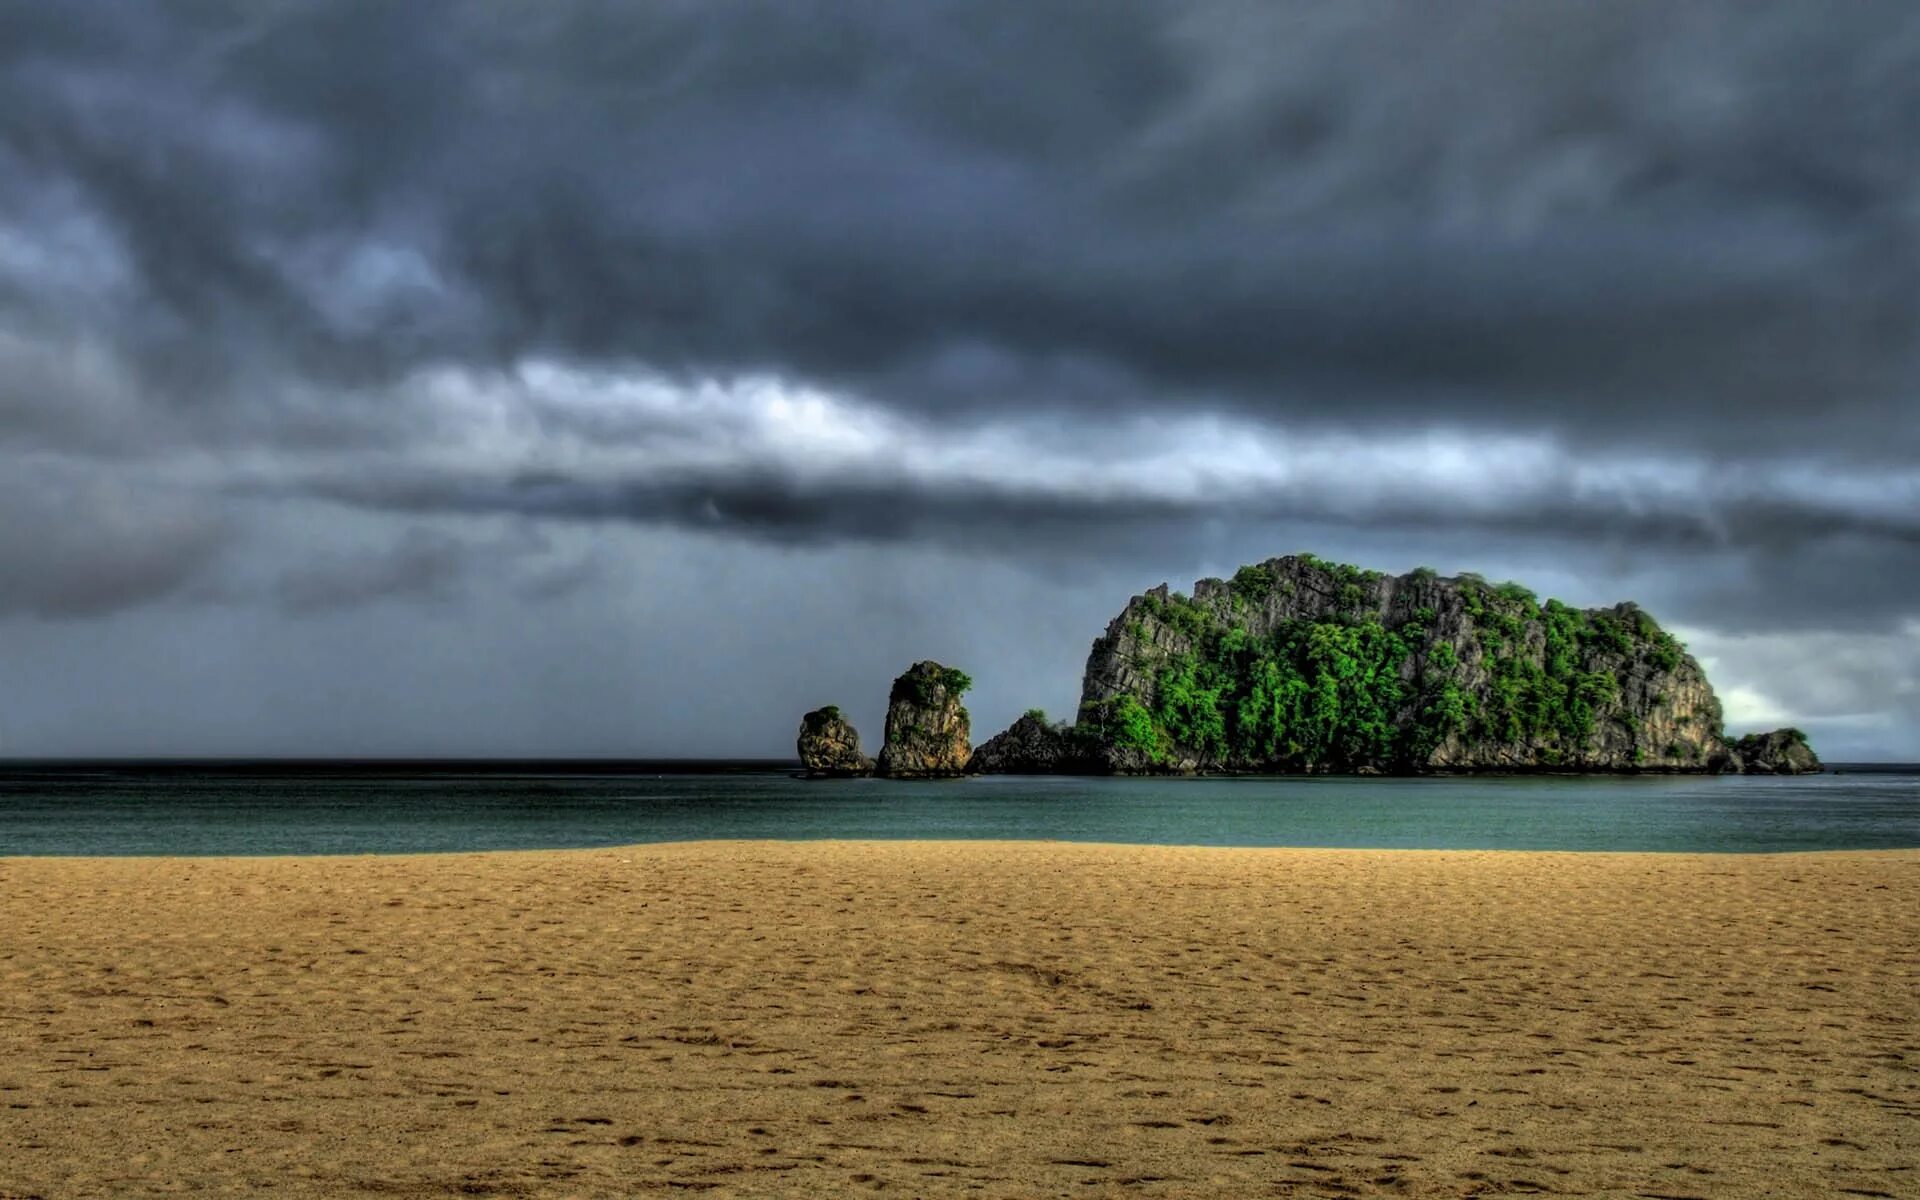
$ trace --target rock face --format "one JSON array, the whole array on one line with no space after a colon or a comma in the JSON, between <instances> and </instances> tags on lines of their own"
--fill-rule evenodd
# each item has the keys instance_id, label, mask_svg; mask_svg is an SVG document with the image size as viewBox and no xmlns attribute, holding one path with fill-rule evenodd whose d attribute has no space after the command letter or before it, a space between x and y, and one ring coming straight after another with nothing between
<instances>
[{"instance_id":1,"label":"rock face","mask_svg":"<svg viewBox=\"0 0 1920 1200\"><path fill-rule=\"evenodd\" d=\"M1823 768L1802 731L1795 728L1785 728L1762 734L1750 734L1741 738L1732 748L1739 761L1739 769L1746 773L1795 775L1820 772Z\"/></svg>"},{"instance_id":2,"label":"rock face","mask_svg":"<svg viewBox=\"0 0 1920 1200\"><path fill-rule=\"evenodd\" d=\"M929 660L916 663L894 681L890 692L883 747L877 765L878 774L893 778L931 778L957 776L965 772L971 757L970 717L960 698L971 685L971 679L962 672Z\"/></svg>"},{"instance_id":3,"label":"rock face","mask_svg":"<svg viewBox=\"0 0 1920 1200\"><path fill-rule=\"evenodd\" d=\"M1471 575L1445 579L1426 569L1395 578L1302 555L1242 568L1232 580L1201 579L1190 599L1159 587L1132 599L1092 647L1083 682L1078 728L1100 770L1121 773L1244 772L1423 772L1509 770L1709 772L1740 769L1741 757L1723 738L1721 707L1697 662L1648 615L1632 604L1582 611Z\"/></svg>"},{"instance_id":4,"label":"rock face","mask_svg":"<svg viewBox=\"0 0 1920 1200\"><path fill-rule=\"evenodd\" d=\"M974 751L969 768L970 773L997 774L1084 774L1098 769L1098 764L1074 728L1064 723L1050 724L1038 710L1023 715L1006 730L989 739Z\"/></svg>"},{"instance_id":5,"label":"rock face","mask_svg":"<svg viewBox=\"0 0 1920 1200\"><path fill-rule=\"evenodd\" d=\"M875 767L873 760L861 753L858 733L842 715L838 707L830 705L807 713L803 718L797 741L798 755L809 777L857 777L873 774Z\"/></svg>"}]
</instances>

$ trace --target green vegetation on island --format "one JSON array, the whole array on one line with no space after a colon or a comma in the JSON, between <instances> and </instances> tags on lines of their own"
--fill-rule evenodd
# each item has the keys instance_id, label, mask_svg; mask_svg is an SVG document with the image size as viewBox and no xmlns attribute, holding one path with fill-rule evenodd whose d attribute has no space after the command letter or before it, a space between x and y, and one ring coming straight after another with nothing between
<instances>
[{"instance_id":1,"label":"green vegetation on island","mask_svg":"<svg viewBox=\"0 0 1920 1200\"><path fill-rule=\"evenodd\" d=\"M1158 588L1133 600L1093 649L1074 738L1111 769L1126 771L1414 771L1491 769L1722 770L1739 765L1724 737L1718 702L1686 649L1636 605L1581 611L1514 583L1493 584L1474 574L1445 579L1427 567L1398 578L1305 554L1243 567L1229 580L1201 580L1192 597Z\"/></svg>"}]
</instances>

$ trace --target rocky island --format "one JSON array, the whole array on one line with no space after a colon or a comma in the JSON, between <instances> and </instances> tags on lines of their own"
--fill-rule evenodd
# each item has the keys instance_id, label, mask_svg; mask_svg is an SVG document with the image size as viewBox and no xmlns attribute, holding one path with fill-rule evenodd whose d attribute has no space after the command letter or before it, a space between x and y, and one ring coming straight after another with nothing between
<instances>
[{"instance_id":1,"label":"rocky island","mask_svg":"<svg viewBox=\"0 0 1920 1200\"><path fill-rule=\"evenodd\" d=\"M1423 773L1485 771L1797 773L1821 769L1802 732L1782 730L1728 742L1719 703L1699 664L1652 617L1631 603L1584 611L1538 597L1521 585L1419 570L1398 577L1296 554L1241 568L1232 579L1200 579L1190 598L1161 586L1132 598L1091 647L1075 724L1049 725L1031 713L980 748L979 770L1015 773Z\"/></svg>"},{"instance_id":2,"label":"rocky island","mask_svg":"<svg viewBox=\"0 0 1920 1200\"><path fill-rule=\"evenodd\" d=\"M1098 757L1094 738L1064 723L1050 723L1043 710L1031 709L1004 731L990 738L975 751L970 766L971 773L990 774L1106 774Z\"/></svg>"},{"instance_id":3,"label":"rocky island","mask_svg":"<svg viewBox=\"0 0 1920 1200\"><path fill-rule=\"evenodd\" d=\"M797 741L798 756L808 776L816 778L863 777L874 773L874 761L861 752L858 733L836 705L828 705L804 714Z\"/></svg>"},{"instance_id":4,"label":"rocky island","mask_svg":"<svg viewBox=\"0 0 1920 1200\"><path fill-rule=\"evenodd\" d=\"M1800 774L1821 772L1822 765L1809 744L1805 733L1798 729L1789 727L1762 734L1747 734L1733 744L1734 755L1741 771L1752 774Z\"/></svg>"},{"instance_id":5,"label":"rocky island","mask_svg":"<svg viewBox=\"0 0 1920 1200\"><path fill-rule=\"evenodd\" d=\"M1201 579L1189 597L1162 585L1132 598L1091 646L1074 723L1053 723L1033 709L974 751L968 750L968 715L958 700L972 680L935 662L918 663L894 682L877 774L899 778L930 778L963 774L1415 774L1461 772L1650 772L1798 774L1822 769L1803 732L1790 728L1728 740L1719 702L1697 661L1648 614L1632 603L1582 610L1471 574L1444 578L1428 568L1392 576L1301 554L1243 567L1230 579ZM848 726L809 738L810 724L802 726L801 755L811 773L867 773L821 769L857 737Z\"/></svg>"}]
</instances>

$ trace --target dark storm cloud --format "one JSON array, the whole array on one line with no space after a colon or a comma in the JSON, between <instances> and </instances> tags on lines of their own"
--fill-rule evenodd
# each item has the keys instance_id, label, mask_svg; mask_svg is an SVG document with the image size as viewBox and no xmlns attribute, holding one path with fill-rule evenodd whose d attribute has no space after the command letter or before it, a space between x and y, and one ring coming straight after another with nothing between
<instances>
[{"instance_id":1,"label":"dark storm cloud","mask_svg":"<svg viewBox=\"0 0 1920 1200\"><path fill-rule=\"evenodd\" d=\"M1839 502L1754 495L1736 483L1661 500L1632 495L1597 497L1552 490L1529 496L1524 506L1488 501L1487 497L1326 491L1319 486L1269 486L1242 497L1186 497L1017 490L998 482L949 482L843 476L827 480L805 479L766 470L727 468L703 476L597 481L535 472L500 478L410 470L396 475L358 469L351 477L308 478L285 485L290 494L317 496L383 512L519 516L583 521L631 521L694 526L776 541L873 541L998 539L1011 528L1025 529L1035 551L1052 555L1102 521L1123 527L1162 525L1177 535L1192 523L1210 520L1375 524L1402 529L1442 528L1549 537L1612 537L1670 550L1762 550L1817 541L1841 548L1848 539L1910 556L1920 553L1920 510L1866 512Z\"/></svg>"},{"instance_id":2,"label":"dark storm cloud","mask_svg":"<svg viewBox=\"0 0 1920 1200\"><path fill-rule=\"evenodd\" d=\"M389 376L421 363L550 354L704 373L767 369L857 389L880 401L950 414L1036 404L1209 405L1310 422L1515 422L1617 443L1658 438L1728 452L1808 433L1852 455L1911 454L1920 194L1920 20L1906 4L1794 5L1098 5L692 5L326 3L12 6L1 19L0 141L15 171L84 210L131 264L121 315L150 382L191 401L286 368L334 381Z\"/></svg>"},{"instance_id":3,"label":"dark storm cloud","mask_svg":"<svg viewBox=\"0 0 1920 1200\"><path fill-rule=\"evenodd\" d=\"M1315 547L1299 540L1307 534L1341 540L1376 529L1448 549L1450 568L1467 569L1496 548L1585 546L1587 556L1613 551L1664 564L1655 592L1664 615L1728 630L1821 628L1883 630L1911 619L1914 579L1920 576L1920 507L1898 497L1868 508L1838 497L1780 495L1775 482L1732 475L1661 497L1626 486L1603 490L1571 486L1549 465L1522 495L1435 484L1342 486L1323 475L1259 487L1244 494L1155 495L1009 486L1003 482L840 473L824 478L733 465L703 474L654 472L643 478L592 479L546 472L500 476L409 470L289 479L273 486L286 495L317 497L377 513L667 525L775 544L938 544L1077 571L1102 560L1165 559L1181 548L1208 544L1211 529L1269 530L1268 541L1242 539L1250 559Z\"/></svg>"}]
</instances>

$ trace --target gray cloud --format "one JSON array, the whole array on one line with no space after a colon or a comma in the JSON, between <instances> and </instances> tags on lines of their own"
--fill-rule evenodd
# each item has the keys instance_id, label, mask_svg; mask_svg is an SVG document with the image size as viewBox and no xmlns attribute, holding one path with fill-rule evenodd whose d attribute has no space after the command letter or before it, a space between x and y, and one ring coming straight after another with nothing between
<instances>
[{"instance_id":1,"label":"gray cloud","mask_svg":"<svg viewBox=\"0 0 1920 1200\"><path fill-rule=\"evenodd\" d=\"M558 600L593 582L601 567L591 555L562 549L536 527L518 524L504 531L478 532L421 524L406 528L390 541L372 546L354 545L308 556L279 572L266 591L288 616L302 617L390 602L419 603L442 609L463 601L489 577L511 579L520 597L541 601Z\"/></svg>"},{"instance_id":2,"label":"gray cloud","mask_svg":"<svg viewBox=\"0 0 1920 1200\"><path fill-rule=\"evenodd\" d=\"M1920 490L1908 475L1828 481L1776 462L1771 470L1715 471L1664 489L1648 486L1661 472L1642 467L1618 478L1588 455L1541 451L1515 471L1469 462L1449 471L1419 471L1428 444L1375 442L1376 469L1354 471L1350 459L1309 448L1271 474L1240 481L1200 477L1196 487L1163 490L1148 458L1113 462L1113 474L1057 478L1042 466L1016 478L900 469L880 454L848 469L808 471L805 460L758 460L744 449L708 468L616 460L606 467L535 471L353 464L351 471L287 472L265 485L270 492L316 497L374 513L664 525L773 544L936 543L1056 568L1158 556L1201 544L1212 529L1271 530L1290 541L1247 542L1250 559L1298 547L1306 529L1343 543L1371 529L1450 542L1462 570L1482 556L1531 545L1590 560L1624 555L1661 566L1649 584L1670 598L1665 611L1727 629L1891 628L1914 614L1912 582L1920 573ZM1065 457L1063 464L1085 470L1088 460ZM1035 438L1025 446L1030 457L1043 451ZM905 437L887 450L918 447Z\"/></svg>"},{"instance_id":3,"label":"gray cloud","mask_svg":"<svg viewBox=\"0 0 1920 1200\"><path fill-rule=\"evenodd\" d=\"M94 8L84 15L10 14L0 141L24 174L64 191L127 259L129 336L154 382L189 396L287 368L345 382L432 362L553 354L699 372L777 369L945 414L1061 400L1060 377L1085 363L1091 405L1227 404L1290 421L1381 421L1524 422L1602 441L1681 439L1715 452L1808 432L1853 455L1911 454L1915 291L1920 22L1906 5L1739 5L1570 7L1491 3L1464 13L1395 6L1103 5L1097 26L1008 7L664 6L293 3Z\"/></svg>"},{"instance_id":4,"label":"gray cloud","mask_svg":"<svg viewBox=\"0 0 1920 1200\"><path fill-rule=\"evenodd\" d=\"M392 546L303 564L283 574L275 587L275 597L293 615L316 613L390 599L421 599L442 603L453 600L468 566L467 547L460 541L440 531L418 528L407 530Z\"/></svg>"},{"instance_id":5,"label":"gray cloud","mask_svg":"<svg viewBox=\"0 0 1920 1200\"><path fill-rule=\"evenodd\" d=\"M671 524L777 542L931 540L960 544L1002 538L1010 528L1024 530L1028 541L1009 550L1045 555L1092 552L1082 540L1093 527L1108 525L1145 543L1189 537L1193 526L1207 521L1379 525L1414 531L1443 528L1488 534L1620 541L1655 551L1728 551L1757 553L1779 546L1816 545L1795 569L1823 575L1837 560L1872 553L1887 567L1920 566L1920 510L1904 513L1862 511L1811 497L1789 502L1752 496L1737 487L1668 497L1588 497L1551 489L1528 497L1528 503L1504 509L1484 496L1445 496L1412 486L1365 496L1283 484L1246 495L1175 497L1025 491L989 480L940 484L905 478L848 477L822 482L765 470L731 468L691 477L595 480L538 472L501 477L440 475L422 469L397 478L373 472L292 482L293 490L377 511L478 515L508 514L549 519ZM1904 603L1905 595L1869 592L1847 599Z\"/></svg>"},{"instance_id":6,"label":"gray cloud","mask_svg":"<svg viewBox=\"0 0 1920 1200\"><path fill-rule=\"evenodd\" d=\"M192 497L121 485L101 475L77 477L50 464L14 462L0 482L0 616L23 614L45 618L90 617L181 595L205 577L230 541L230 529L218 511Z\"/></svg>"}]
</instances>

